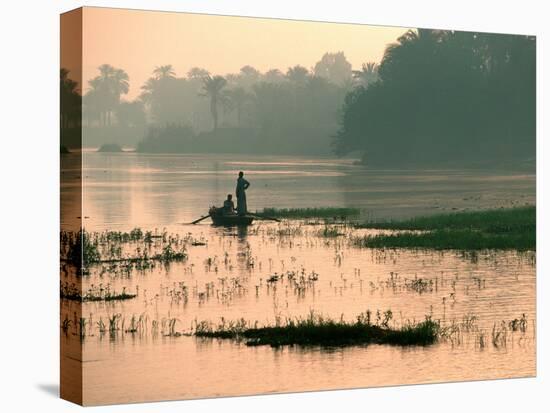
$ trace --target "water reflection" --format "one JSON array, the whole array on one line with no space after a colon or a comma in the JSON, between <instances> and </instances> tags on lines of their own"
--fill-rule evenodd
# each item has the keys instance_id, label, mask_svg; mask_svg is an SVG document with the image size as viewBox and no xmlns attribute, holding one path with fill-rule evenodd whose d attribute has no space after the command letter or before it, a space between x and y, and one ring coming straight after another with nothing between
<instances>
[{"instance_id":1,"label":"water reflection","mask_svg":"<svg viewBox=\"0 0 550 413\"><path fill-rule=\"evenodd\" d=\"M206 221L194 226L180 225L204 215L210 205L217 205L234 189L237 170L256 171L249 195L252 210L268 207L359 206L376 215L394 218L420 212L431 213L458 205L462 208L534 201L534 177L515 173L487 174L480 172L454 171L434 177L433 171L371 171L335 160L233 158L229 156L184 156L86 153L84 201L88 230L128 230L138 227L205 241L188 247L189 259L127 274L95 269L84 279L84 289L100 284L139 293L135 300L85 303L82 316L90 320L83 344L85 399L88 404L341 388L533 375L535 371L535 272L534 255L505 252L484 252L471 256L453 252L369 250L350 248L345 237L319 238L316 227L295 223L295 237L282 236L278 224L256 221L252 227L215 227ZM487 334L487 345L481 349L474 335L465 335L462 342L449 342L423 348L400 348L374 345L349 348L290 348L248 347L242 343L166 335L169 321L175 319L177 332L186 332L198 321L240 320L272 324L278 319L306 317L312 310L351 320L366 309L383 311L391 307L396 323L422 319L428 314L449 324L475 315L477 326ZM524 312L529 320L528 334L522 338L519 334L512 337L513 345L504 349L491 345L491 332L496 323L520 317ZM320 277L298 294L287 273L306 274L315 271ZM97 324L119 313L124 320L116 334L99 334ZM132 317L147 319L147 332L127 333ZM420 277L434 288L420 291L406 286ZM188 293L187 300L174 298L183 285ZM275 273L285 276L272 284L266 280ZM152 321L158 322L158 334L152 334ZM62 310L73 316L70 304ZM294 173L299 165L306 173ZM61 190L65 198L70 187Z\"/></svg>"},{"instance_id":2,"label":"water reflection","mask_svg":"<svg viewBox=\"0 0 550 413\"><path fill-rule=\"evenodd\" d=\"M275 169L271 157L240 156L238 160L226 155L168 155L108 154L85 152L83 158L85 171L84 188L84 204L88 218L86 225L90 228L129 229L134 226L162 227L178 222L188 222L202 215L213 205L220 205L227 195L234 192L237 172L242 168L251 178L249 209L258 210L267 207L302 207L339 206L362 207L371 216L391 218L461 209L519 205L535 201L535 174L511 171L452 170L448 171L422 171L371 170L351 164L348 160L293 158L280 158Z\"/></svg>"}]
</instances>

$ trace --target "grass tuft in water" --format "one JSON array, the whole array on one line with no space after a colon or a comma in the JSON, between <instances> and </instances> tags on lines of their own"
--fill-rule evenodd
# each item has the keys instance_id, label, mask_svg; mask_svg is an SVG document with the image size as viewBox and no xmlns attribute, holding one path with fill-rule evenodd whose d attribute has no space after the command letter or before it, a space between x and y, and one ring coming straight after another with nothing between
<instances>
[{"instance_id":1,"label":"grass tuft in water","mask_svg":"<svg viewBox=\"0 0 550 413\"><path fill-rule=\"evenodd\" d=\"M242 324L236 324L229 327L212 328L208 323L199 323L195 332L196 337L227 339L242 339L250 346L269 345L273 347L288 345L311 346L343 346L373 344L385 344L406 346L413 345L431 345L437 340L439 323L427 317L425 321L418 323L411 323L399 328L392 328L387 325L392 312L386 312L385 322L374 324L370 323L370 316L359 316L355 322L338 321L313 314L304 319L290 320L283 326L272 326L257 328L248 328Z\"/></svg>"},{"instance_id":2,"label":"grass tuft in water","mask_svg":"<svg viewBox=\"0 0 550 413\"><path fill-rule=\"evenodd\" d=\"M60 286L60 298L73 301L85 302L100 301L109 301L126 300L135 298L137 294L128 293L124 287L121 292L111 290L110 285L102 286L104 285L94 286L92 285L83 295L76 284L71 284L62 282Z\"/></svg>"},{"instance_id":3,"label":"grass tuft in water","mask_svg":"<svg viewBox=\"0 0 550 413\"><path fill-rule=\"evenodd\" d=\"M82 230L76 233L68 232L63 232L61 235L61 242L68 244L67 260L80 268L84 264L82 263L96 262L101 259L97 243L92 241L89 234L86 231Z\"/></svg>"}]
</instances>

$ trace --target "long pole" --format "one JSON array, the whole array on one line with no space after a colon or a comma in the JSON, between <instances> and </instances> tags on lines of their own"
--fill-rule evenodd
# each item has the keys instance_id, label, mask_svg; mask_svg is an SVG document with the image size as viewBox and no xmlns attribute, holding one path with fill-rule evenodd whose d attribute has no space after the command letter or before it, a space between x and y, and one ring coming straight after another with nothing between
<instances>
[{"instance_id":1,"label":"long pole","mask_svg":"<svg viewBox=\"0 0 550 413\"><path fill-rule=\"evenodd\" d=\"M190 223L191 224L196 224L209 217L210 217L210 214L207 215L202 217Z\"/></svg>"}]
</instances>

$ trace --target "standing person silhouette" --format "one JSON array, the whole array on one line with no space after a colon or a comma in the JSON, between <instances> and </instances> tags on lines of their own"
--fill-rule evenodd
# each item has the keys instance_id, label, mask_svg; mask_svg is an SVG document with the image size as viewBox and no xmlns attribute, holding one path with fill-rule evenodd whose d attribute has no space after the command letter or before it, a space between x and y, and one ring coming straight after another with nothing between
<instances>
[{"instance_id":1,"label":"standing person silhouette","mask_svg":"<svg viewBox=\"0 0 550 413\"><path fill-rule=\"evenodd\" d=\"M245 215L247 212L246 190L251 185L244 177L244 173L240 170L239 175L237 182L236 190L237 204L237 211L239 215Z\"/></svg>"}]
</instances>

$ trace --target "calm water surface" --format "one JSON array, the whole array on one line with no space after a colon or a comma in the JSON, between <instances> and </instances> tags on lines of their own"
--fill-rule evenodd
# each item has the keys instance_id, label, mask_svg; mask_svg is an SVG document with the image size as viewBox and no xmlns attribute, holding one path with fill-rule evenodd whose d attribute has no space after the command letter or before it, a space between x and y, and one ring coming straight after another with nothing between
<instances>
[{"instance_id":1,"label":"calm water surface","mask_svg":"<svg viewBox=\"0 0 550 413\"><path fill-rule=\"evenodd\" d=\"M326 159L249 157L237 155L153 155L84 153L84 223L89 231L128 230L136 227L201 241L207 245L188 246L189 260L123 275L104 273L97 267L84 280L84 290L100 285L139 294L134 300L84 303L83 314L89 321L83 345L85 404L97 404L373 386L527 376L535 375L535 253L484 252L474 255L455 252L380 251L350 247L348 236L360 233L349 228L340 228L347 236L328 238L318 236L322 226L294 222L283 224L261 222L243 230L212 227L207 221L195 226L182 224L203 215L211 204L220 204L227 193L233 193L237 171L244 170L252 185L247 195L250 210L266 207L349 206L364 208L364 218L392 218L473 208L520 205L535 202L535 177L525 172L365 170L349 161ZM194 324L203 320L215 324L242 319L249 323L272 324L288 318L307 317L311 311L335 318L351 320L366 310L381 311L392 310L395 327L431 315L447 326L462 325L463 333L432 346L407 348L375 345L332 349L250 347L236 342L164 336L169 331L168 320L175 319L175 331L188 333ZM128 329L132 317L159 322L158 333L119 334L115 337L98 332L97 323L118 313ZM508 331L504 345L492 345L493 330L526 314L527 331ZM269 275L290 273L319 276L317 281L306 282L299 292L288 278L269 284ZM69 183L62 186L62 201L76 188ZM62 313L73 314L75 305L64 301ZM426 283L425 289L411 288L419 278ZM186 301L179 294L184 286L189 295ZM79 339L69 333L64 344Z\"/></svg>"}]
</instances>

